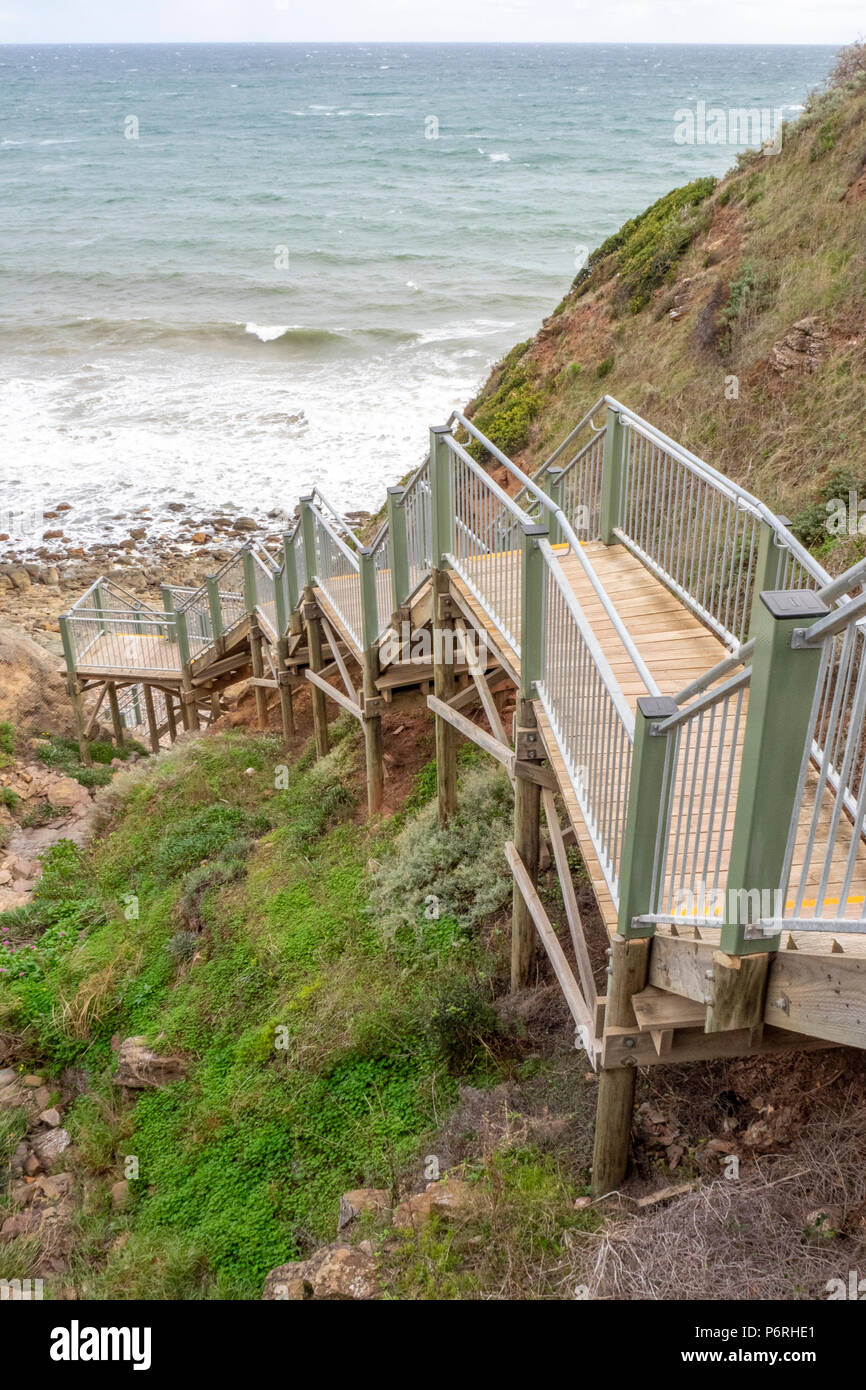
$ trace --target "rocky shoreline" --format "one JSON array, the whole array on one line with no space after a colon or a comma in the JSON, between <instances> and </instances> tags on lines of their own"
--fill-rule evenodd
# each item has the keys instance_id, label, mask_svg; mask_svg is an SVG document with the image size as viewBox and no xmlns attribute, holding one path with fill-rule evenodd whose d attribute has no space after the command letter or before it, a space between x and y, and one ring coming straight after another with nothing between
<instances>
[{"instance_id":1,"label":"rocky shoreline","mask_svg":"<svg viewBox=\"0 0 866 1390\"><path fill-rule=\"evenodd\" d=\"M10 623L54 655L62 657L58 619L97 578L106 575L151 606L162 607L160 585L198 586L247 541L256 541L279 560L283 537L293 523L293 515L277 508L260 521L230 503L206 516L188 511L185 503L173 502L166 507L170 515L157 517L144 509L125 517L114 516L114 534L103 541L87 543L78 539L74 505L62 501L44 513L38 535L24 538L0 532L0 624ZM370 520L368 513L352 513L346 518L355 526Z\"/></svg>"}]
</instances>

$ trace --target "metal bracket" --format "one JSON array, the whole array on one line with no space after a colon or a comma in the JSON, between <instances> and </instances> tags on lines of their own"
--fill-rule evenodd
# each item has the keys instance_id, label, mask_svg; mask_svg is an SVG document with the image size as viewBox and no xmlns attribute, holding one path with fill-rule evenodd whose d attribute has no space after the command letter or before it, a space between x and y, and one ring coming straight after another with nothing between
<instances>
[{"instance_id":1,"label":"metal bracket","mask_svg":"<svg viewBox=\"0 0 866 1390\"><path fill-rule=\"evenodd\" d=\"M525 761L537 760L545 756L538 733L537 728L524 728L518 727L515 732L515 751L518 760Z\"/></svg>"}]
</instances>

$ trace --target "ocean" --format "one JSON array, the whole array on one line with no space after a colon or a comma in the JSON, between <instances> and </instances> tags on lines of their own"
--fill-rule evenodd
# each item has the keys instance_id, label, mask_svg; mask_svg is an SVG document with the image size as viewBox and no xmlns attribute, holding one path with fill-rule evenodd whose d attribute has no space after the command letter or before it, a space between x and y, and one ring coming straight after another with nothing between
<instances>
[{"instance_id":1,"label":"ocean","mask_svg":"<svg viewBox=\"0 0 866 1390\"><path fill-rule=\"evenodd\" d=\"M793 118L832 65L833 48L785 46L565 45L170 45L0 47L0 514L26 516L36 495L47 508L66 501L65 534L82 543L129 530L129 516L146 509L167 530L177 523L171 500L204 517L229 504L255 517L292 510L298 494L316 483L343 508L371 508L424 456L428 428L468 401L502 353L534 332L561 299L588 250L669 188L732 166L739 144L676 135L684 108L756 108Z\"/></svg>"}]
</instances>

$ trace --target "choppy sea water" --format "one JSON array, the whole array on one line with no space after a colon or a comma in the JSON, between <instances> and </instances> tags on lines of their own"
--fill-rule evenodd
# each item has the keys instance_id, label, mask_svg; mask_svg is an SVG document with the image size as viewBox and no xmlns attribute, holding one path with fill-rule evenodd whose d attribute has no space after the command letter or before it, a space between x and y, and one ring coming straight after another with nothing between
<instances>
[{"instance_id":1,"label":"choppy sea water","mask_svg":"<svg viewBox=\"0 0 866 1390\"><path fill-rule=\"evenodd\" d=\"M583 253L669 188L730 166L741 144L677 143L676 112L699 107L756 108L792 117L832 64L831 48L610 45L164 45L0 48L0 514L28 516L35 498L70 502L66 534L87 542L142 506L161 518L170 499L204 515L229 502L254 516L287 507L314 482L344 508L379 506L385 487L416 465L425 451L428 427L471 398L493 361L536 329L565 293Z\"/></svg>"}]
</instances>

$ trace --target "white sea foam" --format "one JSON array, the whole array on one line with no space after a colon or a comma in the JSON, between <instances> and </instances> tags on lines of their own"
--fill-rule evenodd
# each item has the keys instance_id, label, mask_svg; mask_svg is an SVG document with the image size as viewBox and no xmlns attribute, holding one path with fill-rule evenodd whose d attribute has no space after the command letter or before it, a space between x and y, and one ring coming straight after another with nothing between
<instances>
[{"instance_id":1,"label":"white sea foam","mask_svg":"<svg viewBox=\"0 0 866 1390\"><path fill-rule=\"evenodd\" d=\"M248 323L244 326L246 332L256 337L263 342L268 342L276 340L285 335L290 329L288 325L260 325L253 323Z\"/></svg>"}]
</instances>

